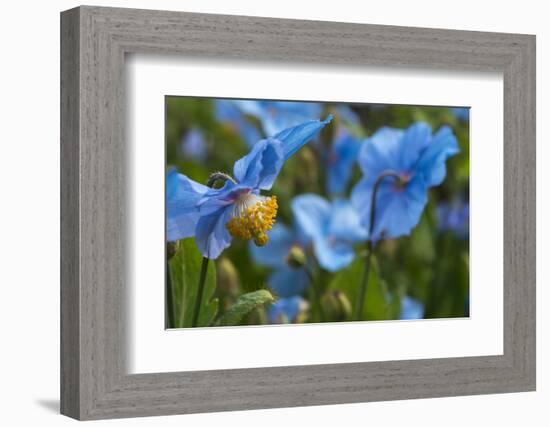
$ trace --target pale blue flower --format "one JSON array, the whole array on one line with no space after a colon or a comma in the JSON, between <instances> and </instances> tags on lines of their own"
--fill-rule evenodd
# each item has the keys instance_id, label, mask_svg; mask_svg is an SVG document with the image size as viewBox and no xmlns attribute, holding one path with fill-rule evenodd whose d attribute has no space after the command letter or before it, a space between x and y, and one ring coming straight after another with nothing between
<instances>
[{"instance_id":1,"label":"pale blue flower","mask_svg":"<svg viewBox=\"0 0 550 427\"><path fill-rule=\"evenodd\" d=\"M469 220L470 216L469 211L469 203L458 200L450 202L443 202L439 204L437 208L438 226L440 231L451 231L458 237L463 239L468 238L469 232Z\"/></svg>"},{"instance_id":2,"label":"pale blue flower","mask_svg":"<svg viewBox=\"0 0 550 427\"><path fill-rule=\"evenodd\" d=\"M340 126L331 146L329 155L327 161L327 189L330 194L339 194L344 193L347 187L353 171L353 167L357 158L362 141L355 137L344 127Z\"/></svg>"},{"instance_id":3,"label":"pale blue flower","mask_svg":"<svg viewBox=\"0 0 550 427\"><path fill-rule=\"evenodd\" d=\"M295 322L296 318L301 311L305 310L307 304L305 300L299 296L293 296L291 297L279 299L269 306L268 311L268 322L272 324L276 324L291 323Z\"/></svg>"},{"instance_id":4,"label":"pale blue flower","mask_svg":"<svg viewBox=\"0 0 550 427\"><path fill-rule=\"evenodd\" d=\"M424 316L424 308L423 304L419 301L409 296L404 296L401 300L401 305L400 320L405 320L422 319Z\"/></svg>"},{"instance_id":5,"label":"pale blue flower","mask_svg":"<svg viewBox=\"0 0 550 427\"><path fill-rule=\"evenodd\" d=\"M376 241L383 237L392 238L410 234L411 230L417 225L428 200L427 193L429 188L441 184L446 174L446 160L460 151L455 137L449 127L442 127L433 137L430 126L419 121L405 130L383 127L362 144L358 159L363 175L361 179L352 191L352 202L361 215L361 224L370 229L371 199L375 183L380 175L390 172L399 176L399 179L387 177L382 180L376 197L375 223L369 240Z\"/></svg>"},{"instance_id":6,"label":"pale blue flower","mask_svg":"<svg viewBox=\"0 0 550 427\"><path fill-rule=\"evenodd\" d=\"M194 160L203 161L205 158L207 153L206 148L206 144L204 135L200 129L196 128L191 128L188 132L184 134L180 147L182 153L186 158Z\"/></svg>"},{"instance_id":7,"label":"pale blue flower","mask_svg":"<svg viewBox=\"0 0 550 427\"><path fill-rule=\"evenodd\" d=\"M304 121L314 119L320 116L322 111L320 103L312 102L271 101L266 101L260 100L256 101L246 100L235 100L234 103L241 111L257 118L261 123L264 131L267 135L271 135L298 124Z\"/></svg>"},{"instance_id":8,"label":"pale blue flower","mask_svg":"<svg viewBox=\"0 0 550 427\"><path fill-rule=\"evenodd\" d=\"M450 108L451 111L456 118L462 121L468 121L469 119L470 112L470 108L462 107L453 107L455 108Z\"/></svg>"},{"instance_id":9,"label":"pale blue flower","mask_svg":"<svg viewBox=\"0 0 550 427\"><path fill-rule=\"evenodd\" d=\"M279 297L287 297L295 295L302 294L309 285L309 278L305 267L290 267L288 260L291 250L296 247L305 252L309 243L309 239L296 228L291 229L279 223L274 225L273 229L268 232L269 242L264 246L260 247L251 244L250 249L252 257L257 264L269 267L273 269L267 280L269 286Z\"/></svg>"},{"instance_id":10,"label":"pale blue flower","mask_svg":"<svg viewBox=\"0 0 550 427\"><path fill-rule=\"evenodd\" d=\"M249 121L235 103L237 101L224 99L215 101L215 114L218 121L225 123L232 127L234 131L240 135L249 147L252 147L255 143L261 139L261 134L257 127Z\"/></svg>"},{"instance_id":11,"label":"pale blue flower","mask_svg":"<svg viewBox=\"0 0 550 427\"><path fill-rule=\"evenodd\" d=\"M198 247L203 256L213 259L217 258L225 248L229 246L233 236L255 241L259 246L267 243L268 238L266 234L274 222L277 210L277 205L275 196L266 197L260 194L260 190L270 190L285 161L310 140L331 120L330 115L325 121L313 120L283 131L270 138L257 142L248 154L234 163L233 178L227 180L222 188L208 188L173 170L169 171L167 177L167 240L172 241L194 236Z\"/></svg>"},{"instance_id":12,"label":"pale blue flower","mask_svg":"<svg viewBox=\"0 0 550 427\"><path fill-rule=\"evenodd\" d=\"M365 241L367 237L367 231L360 223L360 219L356 211L348 200L337 200L330 202L316 194L304 194L294 198L291 204L297 226L311 239L316 257L321 267L332 272L336 271L349 265L353 260L355 256L353 245L358 242Z\"/></svg>"}]
</instances>

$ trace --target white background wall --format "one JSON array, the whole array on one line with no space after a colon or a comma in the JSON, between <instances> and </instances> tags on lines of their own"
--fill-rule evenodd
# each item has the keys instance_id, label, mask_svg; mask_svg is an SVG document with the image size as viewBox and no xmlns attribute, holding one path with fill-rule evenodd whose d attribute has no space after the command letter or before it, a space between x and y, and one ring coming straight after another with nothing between
<instances>
[{"instance_id":1,"label":"white background wall","mask_svg":"<svg viewBox=\"0 0 550 427\"><path fill-rule=\"evenodd\" d=\"M76 6L79 2L58 0L46 2L30 1L6 2L2 5L0 87L0 320L2 334L0 360L3 371L0 377L1 425L65 426L75 422L58 414L59 336L59 11ZM446 2L440 0L364 1L351 0L315 1L280 0L269 2L255 0L94 1L98 5L309 19L491 31L537 34L538 114L538 313L538 392L360 404L122 420L104 422L115 426L174 426L255 425L316 426L354 425L448 427L474 424L547 426L550 422L550 373L548 359L550 340L548 333L549 309L548 270L543 267L548 257L548 227L543 220L549 216L548 192L545 184L549 178L550 151L545 143L549 137L549 127L545 120L550 114L548 79L550 72L550 29L543 1L527 0L510 2L469 0Z\"/></svg>"}]
</instances>

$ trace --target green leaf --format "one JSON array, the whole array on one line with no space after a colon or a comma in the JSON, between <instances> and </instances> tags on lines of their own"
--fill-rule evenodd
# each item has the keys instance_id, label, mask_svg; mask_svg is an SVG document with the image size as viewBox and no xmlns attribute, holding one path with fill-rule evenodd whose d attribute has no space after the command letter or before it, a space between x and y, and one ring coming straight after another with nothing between
<instances>
[{"instance_id":1,"label":"green leaf","mask_svg":"<svg viewBox=\"0 0 550 427\"><path fill-rule=\"evenodd\" d=\"M384 293L385 284L380 280L378 264L374 254L371 258L371 265L368 284L362 314L362 320L384 320L390 318L390 311L387 305ZM329 285L329 289L334 290L339 290L344 292L354 307L357 302L360 287L362 283L364 272L366 258L363 256L357 258L351 265L337 273Z\"/></svg>"},{"instance_id":2,"label":"green leaf","mask_svg":"<svg viewBox=\"0 0 550 427\"><path fill-rule=\"evenodd\" d=\"M198 250L193 238L178 241L178 249L174 257L169 262L171 278L174 309L175 328L191 327L193 313L199 284L200 272L203 257ZM217 313L218 305L218 299L213 298L216 287L216 274L215 267L211 261L208 267L204 288L197 326L202 327L211 325Z\"/></svg>"},{"instance_id":3,"label":"green leaf","mask_svg":"<svg viewBox=\"0 0 550 427\"><path fill-rule=\"evenodd\" d=\"M221 318L215 323L219 326L234 326L239 324L243 317L256 308L258 308L263 305L274 301L273 295L267 290L263 289L240 296L233 306L227 310Z\"/></svg>"}]
</instances>

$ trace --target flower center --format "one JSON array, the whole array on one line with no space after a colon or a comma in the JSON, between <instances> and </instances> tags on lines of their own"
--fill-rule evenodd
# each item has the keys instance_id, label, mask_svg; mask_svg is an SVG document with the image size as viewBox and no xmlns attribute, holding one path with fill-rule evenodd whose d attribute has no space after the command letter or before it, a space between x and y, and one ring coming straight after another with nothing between
<instances>
[{"instance_id":1,"label":"flower center","mask_svg":"<svg viewBox=\"0 0 550 427\"><path fill-rule=\"evenodd\" d=\"M249 240L253 239L257 246L264 246L269 241L266 232L270 230L275 222L278 206L276 196L266 197L250 193L245 193L240 195L234 203L232 218L227 222L226 227L230 234L234 237Z\"/></svg>"}]
</instances>

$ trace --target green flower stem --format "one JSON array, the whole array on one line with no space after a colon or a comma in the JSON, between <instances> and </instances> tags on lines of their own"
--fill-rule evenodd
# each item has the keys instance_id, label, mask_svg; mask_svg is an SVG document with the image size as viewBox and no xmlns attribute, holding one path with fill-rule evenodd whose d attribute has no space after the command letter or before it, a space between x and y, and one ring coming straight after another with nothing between
<instances>
[{"instance_id":1,"label":"green flower stem","mask_svg":"<svg viewBox=\"0 0 550 427\"><path fill-rule=\"evenodd\" d=\"M202 261L199 281L198 288L194 308L191 327L196 327L198 323L198 320L200 312L200 308L202 303L202 299L208 266L209 258L204 257Z\"/></svg>"},{"instance_id":2,"label":"green flower stem","mask_svg":"<svg viewBox=\"0 0 550 427\"><path fill-rule=\"evenodd\" d=\"M209 259L205 257L203 257L200 274L198 288L194 308L192 320L191 327L196 327L198 324L198 322L204 289L205 282ZM229 175L225 173L221 172L213 172L209 177L207 184L207 186L212 188L216 183L218 181L224 181L222 182L230 181L236 184L236 181Z\"/></svg>"},{"instance_id":3,"label":"green flower stem","mask_svg":"<svg viewBox=\"0 0 550 427\"><path fill-rule=\"evenodd\" d=\"M369 277L371 266L371 258L374 251L374 245L371 238L374 228L376 217L376 198L380 185L384 179L390 177L395 179L399 185L406 184L401 176L393 171L389 170L381 173L377 178L373 186L373 189L371 197L371 206L369 222L369 239L367 242L367 253L364 272L356 304L354 316L353 318L357 321L362 320L362 313L366 296Z\"/></svg>"},{"instance_id":4,"label":"green flower stem","mask_svg":"<svg viewBox=\"0 0 550 427\"><path fill-rule=\"evenodd\" d=\"M166 291L165 289L166 294L167 314L167 323L168 328L173 328L176 326L175 323L174 307L173 300L173 290L169 263L167 263L166 270Z\"/></svg>"},{"instance_id":5,"label":"green flower stem","mask_svg":"<svg viewBox=\"0 0 550 427\"><path fill-rule=\"evenodd\" d=\"M318 286L318 282L315 277L309 266L306 265L305 267L307 275L311 284L311 288L313 292L313 299L315 303L315 308L319 316L321 322L326 321L326 317L321 302L321 291Z\"/></svg>"}]
</instances>

